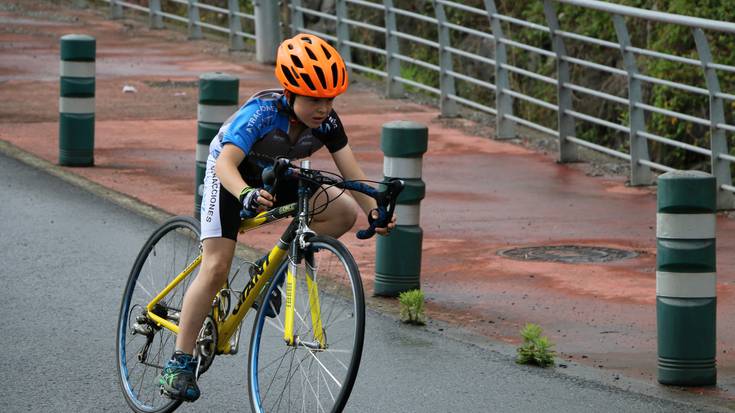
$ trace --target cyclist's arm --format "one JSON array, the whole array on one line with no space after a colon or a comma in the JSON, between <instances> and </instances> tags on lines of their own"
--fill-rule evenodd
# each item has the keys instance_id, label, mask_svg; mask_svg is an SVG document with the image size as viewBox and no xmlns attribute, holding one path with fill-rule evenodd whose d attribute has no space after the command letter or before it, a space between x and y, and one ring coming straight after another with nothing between
<instances>
[{"instance_id":1,"label":"cyclist's arm","mask_svg":"<svg viewBox=\"0 0 735 413\"><path fill-rule=\"evenodd\" d=\"M366 180L367 178L362 169L359 165L348 143L345 146L332 154L333 159L342 176L347 180ZM376 201L371 197L356 191L350 191L357 202L367 215L372 210L377 207ZM384 228L377 228L376 232L382 235L386 235L388 231ZM389 228L394 228L396 215L394 213L393 222L389 224Z\"/></svg>"},{"instance_id":2,"label":"cyclist's arm","mask_svg":"<svg viewBox=\"0 0 735 413\"><path fill-rule=\"evenodd\" d=\"M225 189L237 198L241 192L247 185L239 172L238 167L245 157L245 153L237 146L233 144L225 144L217 160L215 167L215 172ZM271 199L263 194L264 190L262 190L259 203L267 207L272 207Z\"/></svg>"},{"instance_id":3,"label":"cyclist's arm","mask_svg":"<svg viewBox=\"0 0 735 413\"><path fill-rule=\"evenodd\" d=\"M245 159L245 154L238 146L231 144L225 144L216 162L215 168L215 172L217 176L226 190L236 197L238 197L241 190L247 185L238 170L238 165Z\"/></svg>"}]
</instances>

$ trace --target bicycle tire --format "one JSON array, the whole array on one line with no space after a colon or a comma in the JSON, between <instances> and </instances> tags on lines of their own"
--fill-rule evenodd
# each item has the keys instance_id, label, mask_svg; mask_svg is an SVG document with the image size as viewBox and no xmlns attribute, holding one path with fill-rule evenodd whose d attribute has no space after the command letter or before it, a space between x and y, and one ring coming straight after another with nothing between
<instances>
[{"instance_id":1,"label":"bicycle tire","mask_svg":"<svg viewBox=\"0 0 735 413\"><path fill-rule=\"evenodd\" d=\"M248 385L252 411L256 412L301 411L341 412L347 402L356 378L362 354L365 323L365 301L359 270L352 256L342 243L333 238L325 236L311 237L306 253L312 255L316 269L314 278L318 287L322 322L327 344L327 349L316 350L303 346L288 346L283 339L283 316L285 312L285 304L276 318L267 318L267 308L273 308L271 294L278 287L281 291L282 301L286 300L282 286L289 260L282 263L267 289L255 319L250 345L248 369ZM302 337L314 338L311 322L309 297L303 274L305 261L303 259L297 274L294 333ZM299 375L300 380L294 381L294 375Z\"/></svg>"},{"instance_id":2,"label":"bicycle tire","mask_svg":"<svg viewBox=\"0 0 735 413\"><path fill-rule=\"evenodd\" d=\"M200 234L199 223L190 217L178 216L169 219L158 227L145 243L137 257L130 273L121 304L118 322L116 350L119 382L127 403L137 413L170 413L180 406L181 401L170 400L160 395L158 378L165 363L174 351L176 334L167 329L158 327L152 322L138 323L137 317L145 313L145 306L189 264L199 255ZM176 323L177 311L180 310L184 292L197 273L198 268L174 288L154 311L160 311L160 315ZM142 363L139 357L150 337L149 348ZM146 329L146 334L136 332L136 324L139 329Z\"/></svg>"}]
</instances>

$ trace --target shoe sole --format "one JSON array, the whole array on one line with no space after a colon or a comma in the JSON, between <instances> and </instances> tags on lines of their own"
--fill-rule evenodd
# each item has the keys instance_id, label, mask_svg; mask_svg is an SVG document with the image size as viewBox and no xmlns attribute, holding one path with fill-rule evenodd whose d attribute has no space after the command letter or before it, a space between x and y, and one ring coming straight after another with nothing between
<instances>
[{"instance_id":1,"label":"shoe sole","mask_svg":"<svg viewBox=\"0 0 735 413\"><path fill-rule=\"evenodd\" d=\"M198 397L194 399L191 400L186 398L180 397L166 390L162 384L159 388L160 392L161 395L175 401L192 402L198 400Z\"/></svg>"}]
</instances>

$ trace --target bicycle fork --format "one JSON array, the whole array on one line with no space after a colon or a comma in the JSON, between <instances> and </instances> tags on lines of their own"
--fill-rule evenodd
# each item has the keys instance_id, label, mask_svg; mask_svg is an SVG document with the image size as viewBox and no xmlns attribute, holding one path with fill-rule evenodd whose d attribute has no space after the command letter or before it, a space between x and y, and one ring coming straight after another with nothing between
<instances>
[{"instance_id":1,"label":"bicycle fork","mask_svg":"<svg viewBox=\"0 0 735 413\"><path fill-rule=\"evenodd\" d=\"M295 260L290 260L286 276L286 304L284 324L284 340L287 345L296 347L303 346L312 350L322 350L326 348L326 341L322 323L318 291L317 284L314 278L314 268L309 261L305 259L305 270L304 277L306 282L309 299L309 305L312 325L313 337L313 341L307 341L295 334L294 333L294 325L296 310L296 277L298 266Z\"/></svg>"}]
</instances>

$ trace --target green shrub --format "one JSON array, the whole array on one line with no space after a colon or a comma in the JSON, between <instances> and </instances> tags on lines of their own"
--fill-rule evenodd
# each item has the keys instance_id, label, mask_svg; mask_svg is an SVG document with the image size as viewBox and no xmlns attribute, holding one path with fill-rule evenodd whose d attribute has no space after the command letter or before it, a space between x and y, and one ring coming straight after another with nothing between
<instances>
[{"instance_id":1,"label":"green shrub","mask_svg":"<svg viewBox=\"0 0 735 413\"><path fill-rule=\"evenodd\" d=\"M425 325L424 302L424 296L422 291L418 289L414 290L408 291L401 293L399 297L401 322L419 325Z\"/></svg>"},{"instance_id":2,"label":"green shrub","mask_svg":"<svg viewBox=\"0 0 735 413\"><path fill-rule=\"evenodd\" d=\"M540 326L529 322L521 332L523 343L517 350L518 355L516 361L519 364L530 364L542 367L548 367L554 365L554 358L555 352L551 349L554 346L546 336L541 336L542 330Z\"/></svg>"}]
</instances>

